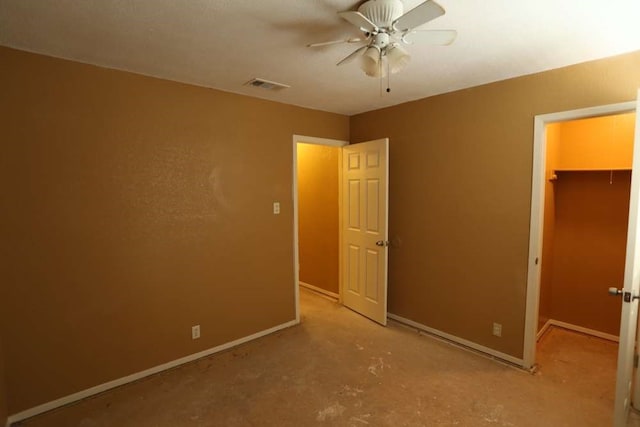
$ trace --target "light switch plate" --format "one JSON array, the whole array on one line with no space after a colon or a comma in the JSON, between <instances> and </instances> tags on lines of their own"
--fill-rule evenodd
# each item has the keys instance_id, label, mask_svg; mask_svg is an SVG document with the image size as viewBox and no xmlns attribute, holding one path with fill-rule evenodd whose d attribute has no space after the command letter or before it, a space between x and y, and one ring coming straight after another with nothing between
<instances>
[{"instance_id":1,"label":"light switch plate","mask_svg":"<svg viewBox=\"0 0 640 427\"><path fill-rule=\"evenodd\" d=\"M280 203L278 202L274 202L273 205L273 214L278 215L276 214L280 214Z\"/></svg>"},{"instance_id":2,"label":"light switch plate","mask_svg":"<svg viewBox=\"0 0 640 427\"><path fill-rule=\"evenodd\" d=\"M498 323L493 323L493 328L492 332L494 336L501 337L502 335L502 325Z\"/></svg>"}]
</instances>

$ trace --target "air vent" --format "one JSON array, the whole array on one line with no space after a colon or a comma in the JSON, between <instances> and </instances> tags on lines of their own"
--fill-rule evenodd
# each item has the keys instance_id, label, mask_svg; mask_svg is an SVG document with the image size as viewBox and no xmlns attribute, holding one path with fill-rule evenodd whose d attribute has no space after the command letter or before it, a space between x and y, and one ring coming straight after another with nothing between
<instances>
[{"instance_id":1,"label":"air vent","mask_svg":"<svg viewBox=\"0 0 640 427\"><path fill-rule=\"evenodd\" d=\"M247 86L251 86L261 88L266 90L277 91L288 88L291 86L263 79L255 78L244 84Z\"/></svg>"}]
</instances>

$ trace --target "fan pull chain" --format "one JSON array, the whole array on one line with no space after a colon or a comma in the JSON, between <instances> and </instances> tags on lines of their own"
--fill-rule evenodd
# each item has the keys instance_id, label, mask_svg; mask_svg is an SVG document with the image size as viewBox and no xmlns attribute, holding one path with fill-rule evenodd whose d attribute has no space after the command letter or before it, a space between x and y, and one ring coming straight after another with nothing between
<instances>
[{"instance_id":1,"label":"fan pull chain","mask_svg":"<svg viewBox=\"0 0 640 427\"><path fill-rule=\"evenodd\" d=\"M387 58L387 85L386 92L389 93L390 93L391 89L390 88L390 74L391 76L389 60Z\"/></svg>"},{"instance_id":2,"label":"fan pull chain","mask_svg":"<svg viewBox=\"0 0 640 427\"><path fill-rule=\"evenodd\" d=\"M382 52L380 49L378 64L379 82L379 96L382 97L383 95L383 72L382 74L383 66L382 62L383 60Z\"/></svg>"}]
</instances>

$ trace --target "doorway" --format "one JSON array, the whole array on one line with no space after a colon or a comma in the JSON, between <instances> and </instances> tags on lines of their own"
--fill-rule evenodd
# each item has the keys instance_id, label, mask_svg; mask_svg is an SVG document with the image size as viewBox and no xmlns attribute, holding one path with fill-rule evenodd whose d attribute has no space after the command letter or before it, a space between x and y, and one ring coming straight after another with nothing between
<instances>
[{"instance_id":1,"label":"doorway","mask_svg":"<svg viewBox=\"0 0 640 427\"><path fill-rule=\"evenodd\" d=\"M555 178L561 179L559 174L548 168L547 162L548 140L548 126L553 124L615 115L622 115L635 112L636 102L630 102L549 114L535 117L534 140L531 214L529 251L530 257L530 264L528 276L524 347L523 360L525 368L533 368L536 362L536 345L538 334L548 319L541 322L540 310L546 311L545 305L548 301L541 301L542 270L541 263L545 257L549 258L550 254L544 252L545 231L548 239L549 230L545 230L545 206L553 201L550 192ZM596 169L594 164L602 159L596 155L587 158L576 159L584 165L582 169ZM606 178L611 178L611 166L600 166L600 170L604 172ZM605 283L601 289L605 296L607 287L614 286ZM631 169L629 165L625 165L627 169ZM568 172L565 177L572 174ZM580 173L576 170L574 174ZM558 153L556 149L554 155ZM588 174L592 172L582 172Z\"/></svg>"},{"instance_id":2,"label":"doorway","mask_svg":"<svg viewBox=\"0 0 640 427\"><path fill-rule=\"evenodd\" d=\"M559 122L635 112L637 108L637 101L535 116L534 122L534 135L529 253L523 357L523 367L533 368L536 361L536 338L539 327L541 269L540 265L543 254L544 210L545 202L547 135L547 125ZM640 234L637 229L640 222L640 174L633 173L631 177L629 211L623 286L621 291L614 288L616 294L623 297L623 301L620 319L619 345L616 368L614 415L614 424L619 427L626 423L631 400L630 396L633 365L633 356L636 339L638 301L637 296L640 289L638 278L640 274ZM640 166L640 150L634 149L631 169L637 171ZM640 121L636 115L634 134L634 144L637 149L640 133Z\"/></svg>"},{"instance_id":3,"label":"doorway","mask_svg":"<svg viewBox=\"0 0 640 427\"><path fill-rule=\"evenodd\" d=\"M299 293L301 277L313 277L312 270L316 272L316 277L324 277L325 285L335 285L336 277L324 274L327 266L336 268L335 226L337 222L338 301L346 307L382 325L387 324L387 268L389 244L388 236L389 176L389 138L384 138L350 145L346 142L294 135L293 142L294 274L296 321L300 322ZM303 180L298 171L299 165L298 156L330 159L328 164L316 166L311 163L304 167L315 171L315 191L310 191L309 197L299 191L299 180ZM329 250L302 250L301 245L303 238L314 247L318 242L317 224L330 227L324 232L331 235ZM317 284L303 282L303 286L330 295L335 292ZM300 203L304 197L312 205L302 208L309 213L306 219L301 217ZM320 266L302 269L303 265L319 261ZM334 217L337 213L337 221L324 221L323 215ZM338 183L327 191L328 182ZM332 154L332 147L338 147L337 155ZM318 197L319 193L325 193L324 197ZM301 259L302 253L307 260Z\"/></svg>"},{"instance_id":4,"label":"doorway","mask_svg":"<svg viewBox=\"0 0 640 427\"><path fill-rule=\"evenodd\" d=\"M622 300L607 294L608 287L621 288L624 280L634 136L635 112L551 123L546 125L546 161L544 217L537 341L536 358L539 373L562 383L568 390L597 397L602 409L613 408Z\"/></svg>"},{"instance_id":5,"label":"doorway","mask_svg":"<svg viewBox=\"0 0 640 427\"><path fill-rule=\"evenodd\" d=\"M341 147L348 145L348 141L293 135L293 157L294 239L294 259L296 310L296 319L300 321L299 304L299 287L301 286L340 301L341 289L340 263L341 259L341 217L340 213L341 199L341 180L340 167L342 159Z\"/></svg>"},{"instance_id":6,"label":"doorway","mask_svg":"<svg viewBox=\"0 0 640 427\"><path fill-rule=\"evenodd\" d=\"M537 339L540 339L549 328L559 327L618 342L622 300L607 295L607 287L622 287L624 276L635 118L635 113L626 113L552 123L546 126L546 143L545 195L542 255L540 260L541 272Z\"/></svg>"}]
</instances>

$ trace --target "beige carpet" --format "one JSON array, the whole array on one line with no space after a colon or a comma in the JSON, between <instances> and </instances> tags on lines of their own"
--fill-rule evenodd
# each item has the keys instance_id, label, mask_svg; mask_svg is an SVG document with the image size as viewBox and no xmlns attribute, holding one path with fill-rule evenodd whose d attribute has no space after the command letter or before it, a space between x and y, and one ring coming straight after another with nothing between
<instances>
[{"instance_id":1,"label":"beige carpet","mask_svg":"<svg viewBox=\"0 0 640 427\"><path fill-rule=\"evenodd\" d=\"M532 375L457 348L393 323L384 328L324 298L303 290L301 296L303 323L262 339L111 391L68 407L31 419L21 425L30 427L47 426L160 426L463 426L611 426L616 344L559 329L551 330L540 343L540 372Z\"/></svg>"}]
</instances>

